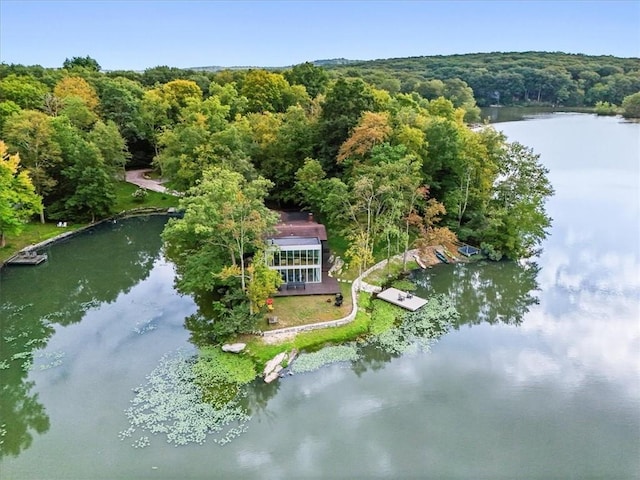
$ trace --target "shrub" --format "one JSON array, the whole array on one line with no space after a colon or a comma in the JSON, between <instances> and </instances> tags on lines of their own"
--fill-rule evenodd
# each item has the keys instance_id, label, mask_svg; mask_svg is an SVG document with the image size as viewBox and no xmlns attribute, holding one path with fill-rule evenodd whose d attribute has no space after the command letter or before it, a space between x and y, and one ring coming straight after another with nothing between
<instances>
[{"instance_id":1,"label":"shrub","mask_svg":"<svg viewBox=\"0 0 640 480\"><path fill-rule=\"evenodd\" d=\"M139 188L133 192L132 196L135 202L139 203L143 203L145 200L148 194L147 190L143 188Z\"/></svg>"}]
</instances>

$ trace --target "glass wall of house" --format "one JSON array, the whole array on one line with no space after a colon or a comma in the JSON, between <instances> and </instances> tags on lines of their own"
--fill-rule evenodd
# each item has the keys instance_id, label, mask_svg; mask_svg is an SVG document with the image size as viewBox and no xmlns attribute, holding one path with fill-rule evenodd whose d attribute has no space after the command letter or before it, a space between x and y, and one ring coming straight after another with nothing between
<instances>
[{"instance_id":1,"label":"glass wall of house","mask_svg":"<svg viewBox=\"0 0 640 480\"><path fill-rule=\"evenodd\" d=\"M288 237L269 240L272 246L269 253L267 260L269 266L279 271L285 283L293 282L316 283L320 283L322 279L321 266L322 268L321 242L316 238L298 237Z\"/></svg>"}]
</instances>

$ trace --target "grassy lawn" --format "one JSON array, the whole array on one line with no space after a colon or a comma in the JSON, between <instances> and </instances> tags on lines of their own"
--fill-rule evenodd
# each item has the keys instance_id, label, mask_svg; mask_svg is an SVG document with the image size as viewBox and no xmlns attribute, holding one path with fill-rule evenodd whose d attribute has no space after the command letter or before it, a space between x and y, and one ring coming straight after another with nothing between
<instances>
[{"instance_id":1,"label":"grassy lawn","mask_svg":"<svg viewBox=\"0 0 640 480\"><path fill-rule=\"evenodd\" d=\"M35 244L54 237L63 233L76 230L87 225L83 223L76 223L70 224L65 228L56 227L57 222L42 224L37 221L33 221L25 225L21 234L17 236L8 236L6 240L6 246L0 249L0 263L3 263L16 253L29 245ZM124 182L118 182L116 185L116 203L114 207L114 212L120 212L147 207L169 208L178 206L178 197L166 194L150 191L142 203L134 200L132 193L136 191L138 187L132 184Z\"/></svg>"},{"instance_id":2,"label":"grassy lawn","mask_svg":"<svg viewBox=\"0 0 640 480\"><path fill-rule=\"evenodd\" d=\"M178 206L179 198L169 194L156 192L147 190L147 197L141 202L136 200L132 195L139 187L126 182L118 182L116 186L116 204L114 208L115 213L139 208L149 207L168 208Z\"/></svg>"},{"instance_id":3,"label":"grassy lawn","mask_svg":"<svg viewBox=\"0 0 640 480\"><path fill-rule=\"evenodd\" d=\"M399 259L393 259L388 266L374 271L365 278L364 281L370 284L380 286L386 283L389 279L396 278L403 272L403 262L401 258ZM407 271L419 268L419 267L416 261L412 259L408 259L407 264Z\"/></svg>"},{"instance_id":4,"label":"grassy lawn","mask_svg":"<svg viewBox=\"0 0 640 480\"><path fill-rule=\"evenodd\" d=\"M268 344L264 343L261 337L251 336L246 336L239 340L247 343L247 348L246 352L254 361L260 370L262 369L265 364L277 354L284 351L290 351L295 348L300 351L312 351L317 350L325 346L335 344L340 344L360 338L369 333L370 317L366 312L359 311L354 320L348 324L338 327L328 328L299 333L295 337L281 343L273 344Z\"/></svg>"},{"instance_id":5,"label":"grassy lawn","mask_svg":"<svg viewBox=\"0 0 640 480\"><path fill-rule=\"evenodd\" d=\"M38 222L34 222L26 224L22 232L19 236L8 236L5 248L0 248L0 263L7 260L17 252L30 245L36 244L43 241L54 237L62 233L75 230L85 225L83 224L70 224L65 228L57 227L55 223L48 223L42 224Z\"/></svg>"},{"instance_id":6,"label":"grassy lawn","mask_svg":"<svg viewBox=\"0 0 640 480\"><path fill-rule=\"evenodd\" d=\"M352 311L351 290L351 283L341 283L340 285L344 300L342 306L338 307L334 306L335 297L332 295L318 295L279 297L274 297L274 311L265 316L265 323L260 327L266 330L270 330L340 319L348 315ZM279 321L274 325L268 325L267 320L267 316L277 316Z\"/></svg>"}]
</instances>

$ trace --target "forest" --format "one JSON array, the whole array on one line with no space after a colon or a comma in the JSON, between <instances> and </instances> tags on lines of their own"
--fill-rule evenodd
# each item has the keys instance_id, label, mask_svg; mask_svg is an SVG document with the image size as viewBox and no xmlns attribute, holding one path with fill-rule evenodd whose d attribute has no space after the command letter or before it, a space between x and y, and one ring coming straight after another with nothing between
<instances>
[{"instance_id":1,"label":"forest","mask_svg":"<svg viewBox=\"0 0 640 480\"><path fill-rule=\"evenodd\" d=\"M462 81L470 87L479 106L500 105L520 105L537 104L574 107L592 107L600 102L620 106L625 97L640 91L640 59L608 56L593 56L555 52L515 52L505 53L496 52L443 56L429 56L378 60L362 62L328 61L322 63L328 71L337 75L361 78L373 85L391 92L419 92L423 98L430 99L445 95L451 84Z\"/></svg>"},{"instance_id":2,"label":"forest","mask_svg":"<svg viewBox=\"0 0 640 480\"><path fill-rule=\"evenodd\" d=\"M167 253L176 264L180 291L197 295L222 289L226 294L216 305L220 315L236 315L227 324L241 330L252 327L238 325L260 308L277 279L259 262L245 260L265 255L264 237L277 221L274 209L304 209L314 212L341 243L347 262L361 271L378 259L415 247L459 240L479 246L493 259L526 257L536 253L551 221L545 210L545 200L554 193L545 169L532 149L509 141L491 127L481 125L475 97L488 101L471 76L472 64L491 66L491 77L508 78L509 63L549 72L549 79L564 68L568 82L543 87L532 81L523 94L499 90L502 103L516 98L555 103L567 93L583 92L581 104L597 85L617 90L612 100L639 91L637 60L545 54L495 54L431 59L427 70L421 59L388 60L394 69L381 62L318 67L309 62L284 69L184 70L162 66L140 71L102 71L97 61L89 56L68 58L60 68L0 64L0 183L0 232L15 235L23 219L93 221L113 214L115 186L127 168L150 166L180 193L184 219L170 221L163 235ZM579 82L591 71L593 84Z\"/></svg>"}]
</instances>

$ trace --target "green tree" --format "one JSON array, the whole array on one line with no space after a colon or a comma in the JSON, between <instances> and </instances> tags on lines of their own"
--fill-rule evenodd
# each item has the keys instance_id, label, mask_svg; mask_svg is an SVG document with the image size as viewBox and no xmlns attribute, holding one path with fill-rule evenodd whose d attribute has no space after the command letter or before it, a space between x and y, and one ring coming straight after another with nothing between
<instances>
[{"instance_id":1,"label":"green tree","mask_svg":"<svg viewBox=\"0 0 640 480\"><path fill-rule=\"evenodd\" d=\"M285 77L291 85L301 85L305 87L307 92L311 98L315 98L319 94L324 93L325 90L328 83L328 75L324 68L314 66L311 62L304 62L306 63L299 64L284 72Z\"/></svg>"},{"instance_id":2,"label":"green tree","mask_svg":"<svg viewBox=\"0 0 640 480\"><path fill-rule=\"evenodd\" d=\"M493 186L492 197L488 207L486 227L480 233L485 247L490 251L495 259L499 259L503 256L513 259L530 256L535 253L535 249L546 236L546 229L551 225L551 218L546 214L545 203L549 196L553 195L554 191L547 177L548 170L539 163L539 155L534 154L532 150L516 142L506 144L498 165L498 176Z\"/></svg>"},{"instance_id":3,"label":"green tree","mask_svg":"<svg viewBox=\"0 0 640 480\"><path fill-rule=\"evenodd\" d=\"M38 109L42 107L45 95L49 92L49 88L45 84L30 76L20 76L11 74L0 80L0 101L12 101L23 109Z\"/></svg>"},{"instance_id":4,"label":"green tree","mask_svg":"<svg viewBox=\"0 0 640 480\"><path fill-rule=\"evenodd\" d=\"M100 72L101 68L98 62L94 59L87 55L86 57L78 57L66 58L63 64L63 69L71 70L77 68L81 68L96 72Z\"/></svg>"},{"instance_id":5,"label":"green tree","mask_svg":"<svg viewBox=\"0 0 640 480\"><path fill-rule=\"evenodd\" d=\"M125 166L130 156L125 142L115 122L109 120L105 123L99 120L95 125L87 137L90 142L97 147L106 166L112 175L119 177L123 181L125 177Z\"/></svg>"},{"instance_id":6,"label":"green tree","mask_svg":"<svg viewBox=\"0 0 640 480\"><path fill-rule=\"evenodd\" d=\"M324 169L330 174L337 173L336 158L341 145L349 138L351 131L357 124L365 111L374 111L378 110L372 89L363 81L359 79L344 79L340 78L329 90L322 105L322 110L319 121L319 136L322 140L320 147Z\"/></svg>"},{"instance_id":7,"label":"green tree","mask_svg":"<svg viewBox=\"0 0 640 480\"><path fill-rule=\"evenodd\" d=\"M98 95L100 100L99 109L100 115L104 122L110 120L115 122L122 134L128 142L132 142L136 139L142 137L141 129L140 108L140 104L144 95L144 91L140 84L127 78L121 77L112 78L106 77L99 77L96 83Z\"/></svg>"},{"instance_id":8,"label":"green tree","mask_svg":"<svg viewBox=\"0 0 640 480\"><path fill-rule=\"evenodd\" d=\"M9 156L5 142L0 141L0 249L6 246L6 234L15 235L20 233L24 224L31 214L39 213L42 209L41 200L36 193L27 171L20 168L20 159L18 154Z\"/></svg>"},{"instance_id":9,"label":"green tree","mask_svg":"<svg viewBox=\"0 0 640 480\"><path fill-rule=\"evenodd\" d=\"M57 215L77 219L90 219L92 223L99 217L104 217L110 215L116 200L114 178L111 171L104 161L97 146L78 137L70 147L69 151L65 152L67 167L61 172L69 194L58 202Z\"/></svg>"},{"instance_id":10,"label":"green tree","mask_svg":"<svg viewBox=\"0 0 640 480\"><path fill-rule=\"evenodd\" d=\"M261 177L248 182L240 173L217 167L205 169L201 182L189 190L180 203L185 212L183 219L172 219L163 232L168 254L176 263L179 275L178 285L183 291L191 293L211 291L214 286L234 277L240 278L241 291L246 292L247 275L244 255L263 246L265 234L278 222L278 215L265 207L264 200L272 183Z\"/></svg>"},{"instance_id":11,"label":"green tree","mask_svg":"<svg viewBox=\"0 0 640 480\"><path fill-rule=\"evenodd\" d=\"M20 111L22 109L14 102L9 100L0 102L0 131L1 133L7 120L10 116Z\"/></svg>"},{"instance_id":12,"label":"green tree","mask_svg":"<svg viewBox=\"0 0 640 480\"><path fill-rule=\"evenodd\" d=\"M19 153L24 166L28 169L37 194L46 199L47 195L51 193L58 181L55 171L61 160L61 150L54 138L54 131L51 118L41 112L30 110L24 110L13 115L10 122L6 123L3 130L3 137L11 149ZM42 223L44 223L44 207L40 214Z\"/></svg>"},{"instance_id":13,"label":"green tree","mask_svg":"<svg viewBox=\"0 0 640 480\"><path fill-rule=\"evenodd\" d=\"M242 95L246 97L248 101L248 111L255 112L284 112L290 106L308 101L308 97L304 89L300 89L292 88L282 74L268 72L264 70L258 69L256 70L250 70L246 75L241 91Z\"/></svg>"},{"instance_id":14,"label":"green tree","mask_svg":"<svg viewBox=\"0 0 640 480\"><path fill-rule=\"evenodd\" d=\"M160 136L164 128L170 125L169 117L170 103L161 93L158 89L153 89L145 92L140 105L140 115L141 135L153 146L154 152L154 156L157 157L159 153L159 144Z\"/></svg>"},{"instance_id":15,"label":"green tree","mask_svg":"<svg viewBox=\"0 0 640 480\"><path fill-rule=\"evenodd\" d=\"M640 91L624 98L623 103L622 101L623 116L627 118L640 118Z\"/></svg>"},{"instance_id":16,"label":"green tree","mask_svg":"<svg viewBox=\"0 0 640 480\"><path fill-rule=\"evenodd\" d=\"M75 96L67 96L62 102L62 107L60 111L60 115L66 116L75 127L81 130L89 130L94 123L98 120L98 116L87 106L82 98Z\"/></svg>"}]
</instances>

